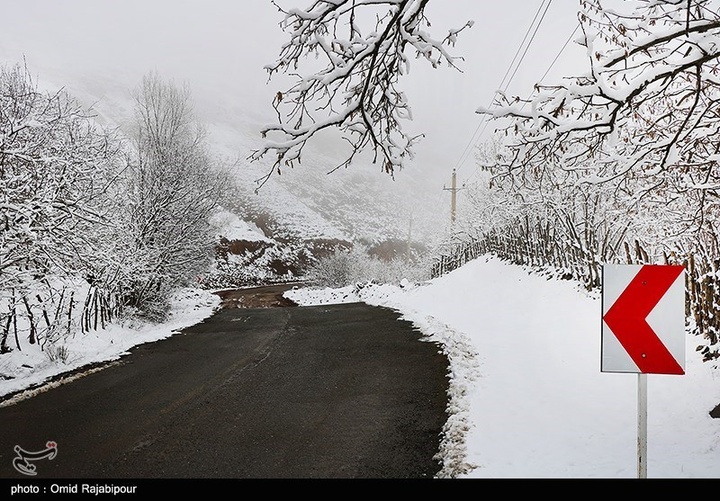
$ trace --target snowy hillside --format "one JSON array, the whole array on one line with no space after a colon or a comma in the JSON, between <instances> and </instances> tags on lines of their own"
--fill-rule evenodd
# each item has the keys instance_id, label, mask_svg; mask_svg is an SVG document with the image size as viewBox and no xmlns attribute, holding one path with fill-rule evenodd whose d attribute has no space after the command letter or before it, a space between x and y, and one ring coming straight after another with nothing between
<instances>
[{"instance_id":1,"label":"snowy hillside","mask_svg":"<svg viewBox=\"0 0 720 501\"><path fill-rule=\"evenodd\" d=\"M246 159L260 143L259 129L265 122L255 121L240 110L238 115L224 116L209 104L199 112L207 124L211 142L222 156L237 159L236 173L245 192L244 202L250 211L268 214L276 223L276 236L283 238L329 238L355 241L378 242L390 239L407 239L409 233L413 239L421 242L433 240L449 219L449 210L439 210L428 202L443 194L439 185L433 194L410 170L398 173L394 179L384 173L366 157L349 167L332 172L341 160L343 140L339 137L325 138L307 151L302 164L295 168L287 168L273 175L256 195L257 181L270 171L271 162L268 158L254 164Z\"/></svg>"},{"instance_id":2,"label":"snowy hillside","mask_svg":"<svg viewBox=\"0 0 720 501\"><path fill-rule=\"evenodd\" d=\"M258 180L267 175L271 167L269 158L253 163L247 159L260 143L260 127L266 123L241 102L242 97L223 87L217 89L202 86L190 89L198 118L207 131L208 142L213 154L230 165L239 182L240 196L232 210L239 216L254 224L261 220L272 238L294 241L320 239L375 243L393 239L433 242L440 237L449 219L449 206L440 210L432 203L443 193L441 184L432 192L410 169L397 173L394 179L380 171L380 167L365 158L350 167L330 173L340 161L344 141L339 137L326 138L308 150L300 166L273 174L257 192ZM127 129L133 114L132 90L138 82L95 75L75 75L69 72L32 67L31 72L36 75L40 86L49 90L63 87L94 113L101 124ZM18 62L5 60L6 65Z\"/></svg>"},{"instance_id":3,"label":"snowy hillside","mask_svg":"<svg viewBox=\"0 0 720 501\"><path fill-rule=\"evenodd\" d=\"M347 241L377 244L391 240L429 245L440 239L450 220L449 192L443 190L449 165L440 163L430 169L412 161L392 179L366 156L361 156L348 168L327 174L343 161L347 143L341 137L319 137L304 151L302 165L274 173L257 194L258 181L271 171L272 157L251 164L247 158L261 145L261 127L278 120L271 102L277 91L288 83L281 78L270 81L264 67L276 59L284 34L276 25L280 17L276 7L263 0L234 5L178 6L160 2L125 2L122 6L73 3L61 6L47 1L38 10L19 5L13 6L13 22L1 22L0 65L26 64L41 89L64 89L92 111L101 123L127 130L131 123L134 106L132 94L147 74L156 72L159 77L177 85L188 85L197 118L207 130L207 142L213 154L231 165L239 186L237 201L227 207L242 219L259 227L264 236L284 243L308 240ZM188 6L194 15L183 14ZM31 29L34 37L25 36Z\"/></svg>"}]
</instances>

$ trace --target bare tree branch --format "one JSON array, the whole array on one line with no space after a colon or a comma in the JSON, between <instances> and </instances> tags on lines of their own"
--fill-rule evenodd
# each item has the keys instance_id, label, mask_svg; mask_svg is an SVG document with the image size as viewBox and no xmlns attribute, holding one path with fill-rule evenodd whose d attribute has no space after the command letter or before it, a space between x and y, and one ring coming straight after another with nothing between
<instances>
[{"instance_id":1,"label":"bare tree branch","mask_svg":"<svg viewBox=\"0 0 720 501\"><path fill-rule=\"evenodd\" d=\"M284 166L292 166L301 162L303 149L310 139L326 129L338 129L350 146L350 152L338 168L350 165L357 153L367 148L373 152L373 161L381 164L383 170L391 175L412 157L412 147L422 136L408 136L403 130L401 121L412 119L411 107L400 85L400 79L410 71L410 55L426 60L435 68L443 64L456 69L458 58L447 52L446 45L453 45L459 33L473 25L469 22L459 29L451 30L443 40L435 39L424 29L430 25L424 14L429 0L349 0L330 2L317 0L304 9L285 9L273 2L285 17L281 24L282 29L289 33L290 40L282 47L278 61L266 67L270 78L279 73L291 74L297 82L288 89L277 93L272 103L278 114L278 123L261 129L267 142L249 157L255 162L271 152L276 156L271 171L257 181L260 186ZM306 63L309 69L306 75L295 73Z\"/></svg>"}]
</instances>

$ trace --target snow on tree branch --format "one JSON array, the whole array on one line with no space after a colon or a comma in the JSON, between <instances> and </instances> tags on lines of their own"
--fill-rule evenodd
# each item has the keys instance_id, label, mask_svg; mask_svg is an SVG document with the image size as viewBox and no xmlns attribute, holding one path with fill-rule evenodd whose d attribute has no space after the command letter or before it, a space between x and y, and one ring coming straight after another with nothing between
<instances>
[{"instance_id":1,"label":"snow on tree branch","mask_svg":"<svg viewBox=\"0 0 720 501\"><path fill-rule=\"evenodd\" d=\"M121 142L111 133L96 126L89 115L66 92L44 93L39 91L27 68L18 65L13 67L0 67L0 291L21 288L45 278L51 269L68 271L80 269L93 260L92 246L87 243L89 227L105 223L103 199L117 166Z\"/></svg>"},{"instance_id":2,"label":"snow on tree branch","mask_svg":"<svg viewBox=\"0 0 720 501\"><path fill-rule=\"evenodd\" d=\"M533 96L527 100L498 94L495 109L478 109L478 113L509 120L501 129L510 152L495 169L496 173L515 176L517 171L540 173L553 182L570 177L574 183L596 183L612 181L624 185L635 201L649 197L659 204L680 197L692 201L698 214L706 214L713 206L708 202L720 195L720 177L717 171L720 150L715 138L720 129L720 63L720 17L716 0L661 1L627 2L610 9L603 6L604 0L581 0L579 16L583 32L579 42L585 47L590 66L588 73L555 86L537 85Z\"/></svg>"},{"instance_id":3,"label":"snow on tree branch","mask_svg":"<svg viewBox=\"0 0 720 501\"><path fill-rule=\"evenodd\" d=\"M272 2L285 16L280 25L289 35L289 41L284 44L275 63L266 67L270 77L280 73L292 76L296 81L289 89L277 93L272 103L278 115L278 123L266 127L261 131L267 142L251 155L251 160L258 160L273 151L276 156L271 172L259 180L260 186L275 172L280 173L281 167L300 163L304 147L311 138L323 130L334 128L340 130L351 148L350 154L336 169L350 164L357 153L366 148L373 150L373 161L381 163L383 170L391 175L402 166L406 158L412 158L412 146L421 136L410 137L403 131L401 121L412 119L412 111L406 95L399 86L400 78L410 72L411 56L427 60L434 68L444 64L455 69L458 58L451 55L445 47L454 44L458 34L473 24L469 21L462 28L450 31L443 40L436 39L425 29L431 26L424 12L429 0L316 0L304 9L286 9ZM299 74L300 68L306 65L311 68L307 74Z\"/></svg>"}]
</instances>

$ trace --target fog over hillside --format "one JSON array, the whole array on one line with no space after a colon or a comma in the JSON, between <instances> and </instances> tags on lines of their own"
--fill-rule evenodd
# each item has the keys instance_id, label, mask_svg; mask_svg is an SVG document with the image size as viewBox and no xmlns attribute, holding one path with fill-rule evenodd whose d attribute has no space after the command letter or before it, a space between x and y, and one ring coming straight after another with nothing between
<instances>
[{"instance_id":1,"label":"fog over hillside","mask_svg":"<svg viewBox=\"0 0 720 501\"><path fill-rule=\"evenodd\" d=\"M254 181L268 173L271 164L266 161L250 164L246 157L260 144L260 127L278 120L271 103L276 91L286 88L287 77L275 77L269 82L264 66L275 61L287 36L278 26L283 16L269 0L209 1L128 0L120 2L90 0L13 2L0 0L0 64L13 64L25 61L40 85L49 88L63 87L110 124L125 125L132 112L131 92L148 72L157 72L161 78L190 86L198 118L206 125L213 150L233 163L252 210L265 212L286 233L377 241L390 238L430 243L446 232L450 218L450 179L452 169L462 157L465 164L458 183L475 176L472 141L481 128L476 106L488 104L537 6L525 0L506 1L501 8L468 0L454 0L452 9L442 2L428 3L434 36L440 37L472 18L476 25L461 36L451 51L465 58L457 61L462 72L445 67L434 69L419 59L413 66L404 86L413 108L413 121L405 124L409 131L426 136L416 147L416 157L392 179L366 156L359 157L349 168L326 174L343 161L344 140L331 133L309 144L300 166L273 176L256 196ZM537 39L544 37L548 43L537 42L526 58L541 68L519 74L513 87L524 94L542 73L575 24L576 1L567 0L552 8ZM305 2L280 1L279 5L301 5ZM496 43L504 36L508 43Z\"/></svg>"},{"instance_id":2,"label":"fog over hillside","mask_svg":"<svg viewBox=\"0 0 720 501\"><path fill-rule=\"evenodd\" d=\"M369 161L359 161L350 167L330 173L342 160L342 138L333 137L312 145L300 167L283 170L281 175L274 174L256 193L257 181L270 171L270 161L249 162L248 157L260 142L259 128L264 124L242 100L221 85L216 90L209 84L200 88L191 88L196 114L208 132L208 143L214 154L233 166L243 197L235 208L241 216L252 213L266 213L274 219L281 237L312 238L327 238L368 241L411 238L426 242L438 237L449 214L449 205L444 214L427 203L430 197L438 198L438 189L433 193L408 171L399 172L392 178ZM27 59L28 67L41 87L51 90L63 87L94 113L102 124L126 129L132 116L133 104L131 92L137 84L93 73L75 75L54 70L46 70ZM6 64L14 64L11 59L5 58Z\"/></svg>"},{"instance_id":3,"label":"fog over hillside","mask_svg":"<svg viewBox=\"0 0 720 501\"><path fill-rule=\"evenodd\" d=\"M283 37L276 25L278 15L267 2L250 1L253 20L244 21L266 26L265 37L242 31L242 15L227 25L215 25L214 42L232 44L237 48L205 46L201 44L209 25L224 17L218 6L201 11L191 2L173 9L163 2L113 4L104 2L99 6L78 0L61 6L38 0L33 10L15 5L5 7L13 12L14 22L0 21L0 63L6 65L25 64L41 88L49 90L64 88L95 114L101 123L126 129L133 113L132 93L144 75L152 71L178 85L189 85L197 117L208 131L208 143L213 152L233 166L243 197L233 209L242 217L263 214L272 221L274 230L280 238L323 238L373 242L395 239L429 242L441 236L449 220L449 197L438 180L427 182L427 175L414 165L391 178L364 156L350 166L329 174L343 159L344 140L333 133L310 144L301 165L273 175L256 194L257 181L272 169L268 158L252 164L247 158L261 142L260 128L276 119L270 102L278 83L268 84L262 65L274 60ZM153 25L152 16L170 16L163 25ZM196 29L191 28L193 21L184 16L197 10ZM140 40L156 44L142 48ZM230 12L238 15L238 8L227 6ZM29 30L32 36L22 36L20 32ZM228 71L222 74L223 57ZM258 96L269 96L260 104ZM167 13L158 7L165 4ZM185 32L179 26L190 26Z\"/></svg>"}]
</instances>

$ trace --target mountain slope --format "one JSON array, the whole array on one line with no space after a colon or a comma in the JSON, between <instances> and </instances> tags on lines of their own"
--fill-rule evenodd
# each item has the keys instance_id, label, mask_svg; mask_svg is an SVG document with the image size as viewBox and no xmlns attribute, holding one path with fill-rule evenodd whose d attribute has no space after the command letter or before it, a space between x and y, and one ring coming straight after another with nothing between
<instances>
[{"instance_id":1,"label":"mountain slope","mask_svg":"<svg viewBox=\"0 0 720 501\"><path fill-rule=\"evenodd\" d=\"M301 165L273 173L261 187L259 181L271 171L271 158L252 163L247 157L261 144L259 130L262 124L251 111L244 113L244 105L232 96L223 96L223 100L212 100L206 97L217 93L205 88L198 99L193 91L196 113L208 132L208 142L212 152L229 165L238 182L238 199L228 208L240 217L260 226L267 236L284 241L298 241L314 239L340 240L375 244L390 240L432 242L445 227L446 212L426 202L441 193L439 187L434 194L408 169L395 175L395 179L383 173L362 154L358 163L331 173L342 160L342 139L338 137L321 137L309 147ZM99 123L128 131L133 113L132 88L110 77L53 75L53 82L37 77L42 86L49 89L60 87L57 80L64 79L62 86L95 114Z\"/></svg>"}]
</instances>

